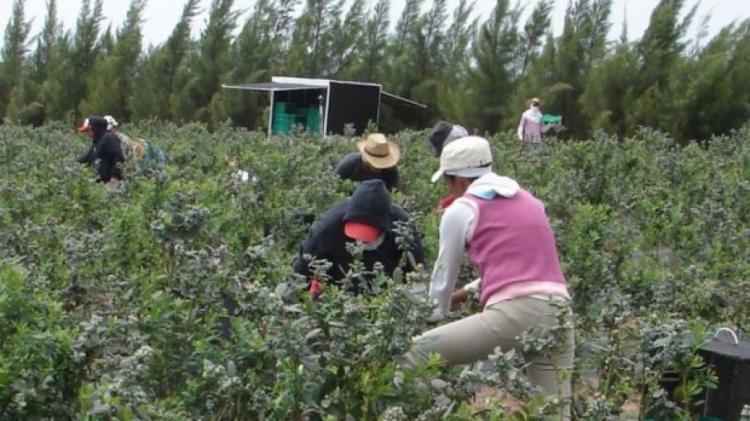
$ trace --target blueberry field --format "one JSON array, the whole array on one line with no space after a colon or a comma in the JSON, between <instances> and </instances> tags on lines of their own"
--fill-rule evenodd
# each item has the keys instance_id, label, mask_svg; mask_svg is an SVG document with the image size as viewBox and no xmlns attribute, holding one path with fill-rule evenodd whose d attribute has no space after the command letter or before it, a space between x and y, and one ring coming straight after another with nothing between
<instances>
[{"instance_id":1,"label":"blueberry field","mask_svg":"<svg viewBox=\"0 0 750 421\"><path fill-rule=\"evenodd\" d=\"M163 169L133 162L125 164L125 180L112 189L96 181L94 171L76 162L90 142L66 126L48 125L38 128L0 125L0 419L107 419L410 420L541 419L560 403L536 395L522 374L524 361L517 353L499 350L489 358L490 370L477 367L444 367L437 358L419 367L405 369L398 358L408 349L412 337L428 329L426 288L437 248L438 202L446 187L428 181L439 162L430 154L423 132L402 132L391 137L402 147L401 188L392 199L410 212L428 250L428 267L421 272L383 280L386 286L374 297L353 297L329 287L313 302L290 265L312 218L351 192L353 184L336 179L333 169L340 158L355 150L355 138L266 137L258 133L222 127L209 132L202 126L146 123L122 128L128 134L149 139L164 150L168 163ZM724 136L682 147L661 132L642 129L628 139L597 135L587 141L551 142L542 150L518 150L511 134L492 135L496 172L512 177L546 203L573 300L577 346L572 409L574 419L687 419L695 398L716 383L716 376L693 351L720 326L746 331L750 320L750 126ZM668 391L659 384L665 372L676 373L677 383ZM250 174L247 181L237 180L229 161ZM529 338L530 347L548 338ZM461 312L478 311L467 305Z\"/></svg>"}]
</instances>

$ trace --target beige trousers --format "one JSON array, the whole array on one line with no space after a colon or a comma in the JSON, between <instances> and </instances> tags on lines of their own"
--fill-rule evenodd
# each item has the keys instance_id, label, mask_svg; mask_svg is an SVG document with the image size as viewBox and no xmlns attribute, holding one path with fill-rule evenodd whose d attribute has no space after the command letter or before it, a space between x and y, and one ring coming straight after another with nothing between
<instances>
[{"instance_id":1,"label":"beige trousers","mask_svg":"<svg viewBox=\"0 0 750 421\"><path fill-rule=\"evenodd\" d=\"M498 347L505 351L512 349L522 352L521 335L532 328L542 329L554 327L558 324L556 316L560 310L560 304L554 304L549 300L527 297L523 297L496 303L485 308L482 312L428 331L417 338L406 356L407 361L412 364L427 360L430 353L438 353L449 364L468 364L484 359ZM570 379L574 361L574 331L570 329L564 344L558 344L556 353L522 353L527 364L526 373L531 384L538 387L547 395L560 396L569 401L571 392ZM563 411L563 419L569 419L569 402Z\"/></svg>"}]
</instances>

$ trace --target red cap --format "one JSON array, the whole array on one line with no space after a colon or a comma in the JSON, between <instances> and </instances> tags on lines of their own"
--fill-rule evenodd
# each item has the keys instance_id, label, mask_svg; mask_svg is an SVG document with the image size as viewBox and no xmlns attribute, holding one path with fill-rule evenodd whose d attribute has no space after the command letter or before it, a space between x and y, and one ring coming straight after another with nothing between
<instances>
[{"instance_id":1,"label":"red cap","mask_svg":"<svg viewBox=\"0 0 750 421\"><path fill-rule=\"evenodd\" d=\"M380 236L381 230L375 226L363 222L355 221L347 221L344 226L344 233L350 238L367 243L371 243L377 240Z\"/></svg>"},{"instance_id":2,"label":"red cap","mask_svg":"<svg viewBox=\"0 0 750 421\"><path fill-rule=\"evenodd\" d=\"M90 129L89 120L88 118L84 120L83 124L79 127L77 129L78 132L81 133L86 132Z\"/></svg>"}]
</instances>

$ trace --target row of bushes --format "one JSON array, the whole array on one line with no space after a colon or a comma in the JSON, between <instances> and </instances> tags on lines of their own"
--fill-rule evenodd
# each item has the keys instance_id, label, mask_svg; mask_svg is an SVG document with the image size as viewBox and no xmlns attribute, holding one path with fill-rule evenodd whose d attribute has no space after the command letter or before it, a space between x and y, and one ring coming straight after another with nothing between
<instances>
[{"instance_id":1,"label":"row of bushes","mask_svg":"<svg viewBox=\"0 0 750 421\"><path fill-rule=\"evenodd\" d=\"M256 419L500 419L512 415L523 419L554 410L555 402L533 397L520 373L523 363L518 354L499 352L492 357L495 372L442 367L438 361L407 371L397 363L413 336L427 328L425 297L412 291L430 281L427 271L412 276L371 299L349 297L330 288L320 302L310 302L291 272L290 262L307 228L299 215L318 214L352 189L334 176L333 167L342 156L354 149L354 139L268 138L261 134L226 128L209 133L202 127L148 123L125 131L152 140L166 151L169 162L165 170L127 163L127 180L112 190L96 182L92 172L75 161L89 141L58 125L35 129L0 125L0 316L0 414L1 418ZM637 416L652 412L669 417L686 415L692 398L715 379L691 353L707 330L718 326L747 327L750 296L750 127L715 140L708 149L675 146L666 135L645 129L634 138L618 139L604 135L574 143L550 142L543 150L519 151L510 135L493 136L497 172L514 177L546 203L574 299L579 357L574 374L574 415L581 419ZM401 178L404 186L393 198L409 210L424 236L430 262L436 254L438 216L434 209L443 186L428 183L436 165L420 132L402 132L392 137L402 146ZM679 371L682 385L671 395L657 386L662 370ZM237 182L228 163L231 158L252 175L250 183ZM687 331L694 332L695 344L681 340Z\"/></svg>"}]
</instances>

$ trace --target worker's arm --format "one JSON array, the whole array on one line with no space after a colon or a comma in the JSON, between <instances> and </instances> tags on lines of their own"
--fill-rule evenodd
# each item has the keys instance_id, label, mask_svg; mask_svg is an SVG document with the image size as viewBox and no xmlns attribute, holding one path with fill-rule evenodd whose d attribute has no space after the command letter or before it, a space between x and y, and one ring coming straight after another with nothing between
<instances>
[{"instance_id":1,"label":"worker's arm","mask_svg":"<svg viewBox=\"0 0 750 421\"><path fill-rule=\"evenodd\" d=\"M524 112L521 117L517 131L517 135L519 142L523 141L524 136L526 117Z\"/></svg>"},{"instance_id":2,"label":"worker's arm","mask_svg":"<svg viewBox=\"0 0 750 421\"><path fill-rule=\"evenodd\" d=\"M312 274L309 264L309 260L305 256L307 255L312 257L310 258L315 258L316 253L314 249L312 234L310 231L300 246L298 253L293 263L293 271L297 274L304 276L308 279Z\"/></svg>"},{"instance_id":3,"label":"worker's arm","mask_svg":"<svg viewBox=\"0 0 750 421\"><path fill-rule=\"evenodd\" d=\"M432 279L430 287L430 297L437 306L431 319L438 320L446 315L450 307L451 298L464 256L468 232L475 218L474 208L469 203L459 199L445 211L441 220L439 236L439 250L438 257L433 270Z\"/></svg>"},{"instance_id":4,"label":"worker's arm","mask_svg":"<svg viewBox=\"0 0 750 421\"><path fill-rule=\"evenodd\" d=\"M463 303L476 296L480 289L481 277L470 283L465 285L464 287L452 293L451 298L451 309L455 309Z\"/></svg>"},{"instance_id":5,"label":"worker's arm","mask_svg":"<svg viewBox=\"0 0 750 421\"><path fill-rule=\"evenodd\" d=\"M94 146L92 145L87 152L87 153L78 158L78 162L84 164L91 164L95 162L96 158L96 154Z\"/></svg>"}]
</instances>

